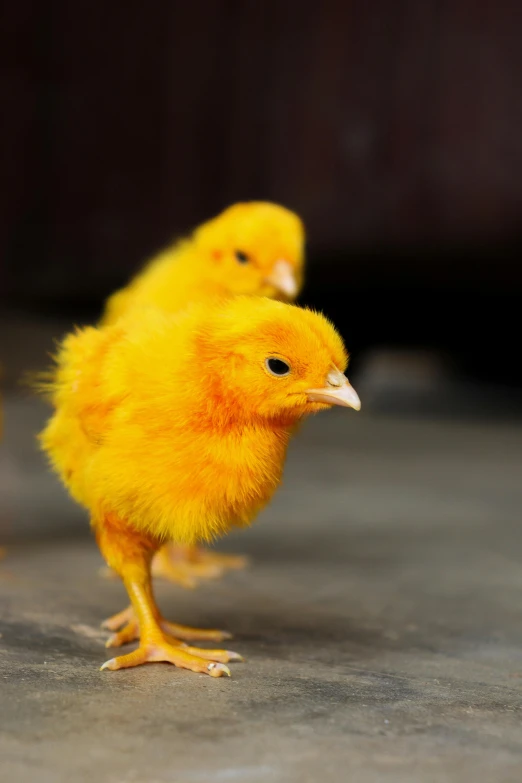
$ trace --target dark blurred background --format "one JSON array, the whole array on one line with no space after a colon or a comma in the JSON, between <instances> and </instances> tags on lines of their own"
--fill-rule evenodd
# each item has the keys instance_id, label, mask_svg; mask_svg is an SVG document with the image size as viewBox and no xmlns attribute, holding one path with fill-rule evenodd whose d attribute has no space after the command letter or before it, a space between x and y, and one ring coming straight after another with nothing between
<instances>
[{"instance_id":1,"label":"dark blurred background","mask_svg":"<svg viewBox=\"0 0 522 783\"><path fill-rule=\"evenodd\" d=\"M308 281L302 300L327 311L345 335L357 368L363 360L386 375L389 362L381 356L403 357L397 374L410 370L421 380L444 370L470 383L516 389L522 384L522 372L513 346L522 282L520 259L522 202L522 5L504 0L374 0L370 3L337 0L265 3L242 1L106 3L22 0L5 6L1 31L4 65L1 76L3 188L0 235L2 267L0 298L5 365L32 349L35 361L38 336L65 322L96 319L103 299L164 244L239 199L270 199L285 204L303 216L308 230Z\"/></svg>"}]
</instances>

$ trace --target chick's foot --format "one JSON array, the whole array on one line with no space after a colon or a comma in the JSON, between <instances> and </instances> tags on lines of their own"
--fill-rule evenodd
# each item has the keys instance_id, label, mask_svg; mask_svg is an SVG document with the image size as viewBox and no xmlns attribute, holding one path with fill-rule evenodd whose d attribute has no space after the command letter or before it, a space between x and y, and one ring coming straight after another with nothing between
<instances>
[{"instance_id":1,"label":"chick's foot","mask_svg":"<svg viewBox=\"0 0 522 783\"><path fill-rule=\"evenodd\" d=\"M239 570L245 568L248 563L248 558L241 556L227 555L214 552L205 547L193 546L184 546L176 544L165 544L154 557L152 564L152 575L191 588L196 587L200 580L208 580L221 577L228 570Z\"/></svg>"},{"instance_id":2,"label":"chick's foot","mask_svg":"<svg viewBox=\"0 0 522 783\"><path fill-rule=\"evenodd\" d=\"M144 640L137 649L129 654L110 659L100 669L115 670L134 667L145 663L160 662L166 662L178 667L201 673L207 674L213 677L230 676L230 671L226 664L231 661L241 661L242 657L233 651L204 649L188 646L182 642L164 634L155 634L151 638Z\"/></svg>"},{"instance_id":3,"label":"chick's foot","mask_svg":"<svg viewBox=\"0 0 522 783\"><path fill-rule=\"evenodd\" d=\"M106 642L106 647L118 647L136 640L140 638L139 625L133 609L130 605L128 608L110 617L102 623L102 627L115 632ZM233 637L229 632L213 629L201 629L170 622L159 616L158 623L165 634L178 640L189 641L207 641L220 642Z\"/></svg>"},{"instance_id":4,"label":"chick's foot","mask_svg":"<svg viewBox=\"0 0 522 783\"><path fill-rule=\"evenodd\" d=\"M249 562L248 557L241 555L231 555L215 552L208 548L199 546L201 547L193 547L190 556L190 562L198 565L202 568L218 568L222 571L233 570L241 570L247 567Z\"/></svg>"}]
</instances>

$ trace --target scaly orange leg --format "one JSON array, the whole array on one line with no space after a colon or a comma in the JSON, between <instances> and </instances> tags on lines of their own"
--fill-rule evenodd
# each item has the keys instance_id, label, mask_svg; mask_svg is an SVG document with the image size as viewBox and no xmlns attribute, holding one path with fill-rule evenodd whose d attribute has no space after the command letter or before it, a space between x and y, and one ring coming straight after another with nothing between
<instances>
[{"instance_id":1,"label":"scaly orange leg","mask_svg":"<svg viewBox=\"0 0 522 783\"><path fill-rule=\"evenodd\" d=\"M230 671L225 663L242 659L236 652L219 649L213 650L187 646L180 638L170 635L169 631L193 633L208 634L202 638L215 638L216 631L205 632L173 624L166 625L159 613L153 596L150 573L150 560L155 548L154 542L128 528L118 521L108 519L103 521L97 532L98 543L110 566L120 573L131 601L133 615L127 610L109 621L112 626L128 621L120 638L121 643L132 640L131 630L139 632L140 642L138 648L129 654L110 659L100 668L114 670L131 667L150 662L168 662L181 668L208 674L213 677L230 676Z\"/></svg>"},{"instance_id":2,"label":"scaly orange leg","mask_svg":"<svg viewBox=\"0 0 522 783\"><path fill-rule=\"evenodd\" d=\"M227 555L214 552L204 547L182 545L170 543L161 547L152 559L152 575L178 585L186 589L192 589L196 587L200 580L207 580L219 578L228 570L236 570L245 568L249 560L243 556ZM112 570L106 567L100 572L104 578L117 578L117 574Z\"/></svg>"},{"instance_id":3,"label":"scaly orange leg","mask_svg":"<svg viewBox=\"0 0 522 783\"><path fill-rule=\"evenodd\" d=\"M163 547L157 553L152 562L152 575L165 579L186 589L194 589L198 583L191 568L184 563L172 561L168 553ZM100 571L100 575L104 578L109 579L114 579L118 578L118 574L112 569L104 566ZM216 572L215 576L220 575Z\"/></svg>"}]
</instances>

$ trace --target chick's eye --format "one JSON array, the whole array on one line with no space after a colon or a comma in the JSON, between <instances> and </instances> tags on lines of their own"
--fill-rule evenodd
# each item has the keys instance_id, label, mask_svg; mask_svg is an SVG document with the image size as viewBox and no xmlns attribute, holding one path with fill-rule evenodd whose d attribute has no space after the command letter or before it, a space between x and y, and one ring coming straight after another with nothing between
<instances>
[{"instance_id":1,"label":"chick's eye","mask_svg":"<svg viewBox=\"0 0 522 783\"><path fill-rule=\"evenodd\" d=\"M240 250L236 250L235 252L235 256L237 261L242 264L248 263L249 259L248 255L242 251Z\"/></svg>"},{"instance_id":2,"label":"chick's eye","mask_svg":"<svg viewBox=\"0 0 522 783\"><path fill-rule=\"evenodd\" d=\"M266 360L265 364L270 373L276 376L284 376L290 374L290 366L284 361L280 359L272 357L267 359Z\"/></svg>"}]
</instances>

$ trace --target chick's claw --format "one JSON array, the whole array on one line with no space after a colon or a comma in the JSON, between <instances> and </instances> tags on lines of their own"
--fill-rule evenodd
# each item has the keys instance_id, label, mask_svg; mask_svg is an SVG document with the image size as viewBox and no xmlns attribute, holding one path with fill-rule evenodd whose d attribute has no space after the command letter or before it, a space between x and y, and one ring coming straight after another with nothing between
<instances>
[{"instance_id":1,"label":"chick's claw","mask_svg":"<svg viewBox=\"0 0 522 783\"><path fill-rule=\"evenodd\" d=\"M219 663L211 663L207 665L207 670L210 676L215 677L219 677L224 675L230 677L231 677L231 673L227 666Z\"/></svg>"}]
</instances>

